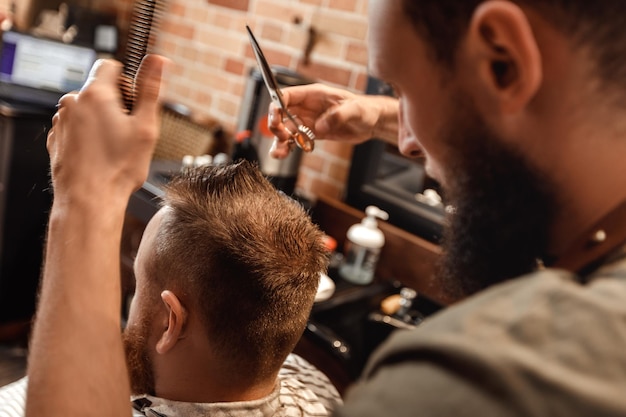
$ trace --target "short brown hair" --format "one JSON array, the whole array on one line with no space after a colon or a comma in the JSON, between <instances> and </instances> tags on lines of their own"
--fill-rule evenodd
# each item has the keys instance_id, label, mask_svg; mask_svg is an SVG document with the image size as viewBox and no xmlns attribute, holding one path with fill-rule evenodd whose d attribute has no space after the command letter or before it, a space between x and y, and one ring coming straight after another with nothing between
<instances>
[{"instance_id":1,"label":"short brown hair","mask_svg":"<svg viewBox=\"0 0 626 417\"><path fill-rule=\"evenodd\" d=\"M149 267L150 278L186 296L202 314L205 327L223 361L232 367L239 377L248 375L252 382L269 376L278 370L299 339L306 325L319 281L320 273L326 270L328 260L320 232L299 203L279 192L265 179L256 166L246 161L230 165L195 169L173 179L167 189L163 204L168 208L156 238L154 255Z\"/></svg>"},{"instance_id":2,"label":"short brown hair","mask_svg":"<svg viewBox=\"0 0 626 417\"><path fill-rule=\"evenodd\" d=\"M512 2L530 7L536 10L558 30L570 37L574 46L583 46L587 47L596 63L597 74L605 81L626 87L626 14L623 0L518 0ZM486 0L403 0L403 9L418 31L430 44L435 57L449 67L453 66L455 53L460 39L467 27L476 7Z\"/></svg>"}]
</instances>

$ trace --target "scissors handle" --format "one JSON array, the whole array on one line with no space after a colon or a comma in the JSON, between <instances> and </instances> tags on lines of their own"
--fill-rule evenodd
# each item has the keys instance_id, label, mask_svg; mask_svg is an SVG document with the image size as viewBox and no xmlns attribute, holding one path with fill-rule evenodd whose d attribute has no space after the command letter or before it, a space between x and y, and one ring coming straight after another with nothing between
<instances>
[{"instance_id":1,"label":"scissors handle","mask_svg":"<svg viewBox=\"0 0 626 417\"><path fill-rule=\"evenodd\" d=\"M304 125L302 121L296 116L295 116L286 109L283 112L283 122L285 131L289 133L290 135L291 142L296 144L300 148L306 152L310 152L313 151L314 147L315 136L311 129Z\"/></svg>"}]
</instances>

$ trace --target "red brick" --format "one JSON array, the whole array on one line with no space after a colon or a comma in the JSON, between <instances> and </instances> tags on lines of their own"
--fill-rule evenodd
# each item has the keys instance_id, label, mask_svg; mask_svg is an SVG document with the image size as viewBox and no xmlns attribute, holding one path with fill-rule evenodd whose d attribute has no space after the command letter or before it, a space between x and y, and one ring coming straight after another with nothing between
<instances>
[{"instance_id":1,"label":"red brick","mask_svg":"<svg viewBox=\"0 0 626 417\"><path fill-rule=\"evenodd\" d=\"M172 84L172 89L176 91L176 95L173 95L173 97L180 96L185 97L189 97L192 91L191 90L188 86L183 85L179 83L175 84ZM172 100L176 102L181 100L175 100L176 99Z\"/></svg>"},{"instance_id":2,"label":"red brick","mask_svg":"<svg viewBox=\"0 0 626 417\"><path fill-rule=\"evenodd\" d=\"M249 7L249 0L208 0L208 3L237 10L247 11Z\"/></svg>"},{"instance_id":3,"label":"red brick","mask_svg":"<svg viewBox=\"0 0 626 417\"><path fill-rule=\"evenodd\" d=\"M281 42L283 35L283 29L284 25L280 25L270 22L266 22L262 27L260 35L261 38L266 39L277 42Z\"/></svg>"},{"instance_id":4,"label":"red brick","mask_svg":"<svg viewBox=\"0 0 626 417\"><path fill-rule=\"evenodd\" d=\"M308 30L301 26L295 26L289 27L283 45L288 46L297 50L300 55L303 51L308 39Z\"/></svg>"},{"instance_id":5,"label":"red brick","mask_svg":"<svg viewBox=\"0 0 626 417\"><path fill-rule=\"evenodd\" d=\"M365 41L368 27L367 20L353 13L348 13L322 9L320 12L315 14L312 24L322 33L333 33L363 41Z\"/></svg>"},{"instance_id":6,"label":"red brick","mask_svg":"<svg viewBox=\"0 0 626 417\"><path fill-rule=\"evenodd\" d=\"M240 79L233 81L230 86L228 90L229 93L234 95L235 96L239 97L243 97L245 90L245 82L248 80L244 78L240 78ZM247 66L245 70L244 69L246 76L248 73L248 68Z\"/></svg>"},{"instance_id":7,"label":"red brick","mask_svg":"<svg viewBox=\"0 0 626 417\"><path fill-rule=\"evenodd\" d=\"M196 90L195 90L191 92L193 98L196 105L196 106L203 107L210 107L212 103L213 99L211 94L204 92Z\"/></svg>"},{"instance_id":8,"label":"red brick","mask_svg":"<svg viewBox=\"0 0 626 417\"><path fill-rule=\"evenodd\" d=\"M315 57L323 56L328 57L332 59L337 59L342 58L343 53L343 43L338 36L322 36L316 43L313 47L312 53L310 57L310 61L315 60ZM307 43L306 41L301 44L304 45Z\"/></svg>"},{"instance_id":9,"label":"red brick","mask_svg":"<svg viewBox=\"0 0 626 417\"><path fill-rule=\"evenodd\" d=\"M264 55L266 59L270 66L280 66L289 67L291 63L292 59L291 55L285 52L277 50L270 46L265 45L263 48ZM246 48L245 56L254 59L254 54L250 45L248 44Z\"/></svg>"},{"instance_id":10,"label":"red brick","mask_svg":"<svg viewBox=\"0 0 626 417\"><path fill-rule=\"evenodd\" d=\"M349 161L342 161L342 163L335 162L331 162L329 172L328 171L329 177L343 184L347 182L349 171Z\"/></svg>"},{"instance_id":11,"label":"red brick","mask_svg":"<svg viewBox=\"0 0 626 417\"><path fill-rule=\"evenodd\" d=\"M227 58L225 62L224 68L227 72L232 73L238 75L243 75L245 70L245 66L243 60L239 59L229 58Z\"/></svg>"},{"instance_id":12,"label":"red brick","mask_svg":"<svg viewBox=\"0 0 626 417\"><path fill-rule=\"evenodd\" d=\"M356 12L361 15L364 16L368 16L369 2L366 0L367 1L362 1L360 4L357 8Z\"/></svg>"},{"instance_id":13,"label":"red brick","mask_svg":"<svg viewBox=\"0 0 626 417\"><path fill-rule=\"evenodd\" d=\"M195 38L208 48L221 51L227 55L238 54L242 49L244 40L243 36L239 36L231 30L226 30L222 28L208 27L209 26L198 29L198 36Z\"/></svg>"},{"instance_id":14,"label":"red brick","mask_svg":"<svg viewBox=\"0 0 626 417\"><path fill-rule=\"evenodd\" d=\"M219 92L222 87L228 85L228 80L226 76L221 73L214 72L208 72L203 69L195 69L190 72L189 81L193 83L198 86L202 86L214 89Z\"/></svg>"},{"instance_id":15,"label":"red brick","mask_svg":"<svg viewBox=\"0 0 626 417\"><path fill-rule=\"evenodd\" d=\"M357 6L357 0L329 0L328 6L333 9L336 9L350 11L355 11Z\"/></svg>"},{"instance_id":16,"label":"red brick","mask_svg":"<svg viewBox=\"0 0 626 417\"><path fill-rule=\"evenodd\" d=\"M241 31L242 35L245 31L245 25L247 20L241 12L234 12L230 10L221 10L213 8L209 14L205 24L204 21L202 24L210 25L214 28L219 27L230 30L237 31Z\"/></svg>"},{"instance_id":17,"label":"red brick","mask_svg":"<svg viewBox=\"0 0 626 417\"><path fill-rule=\"evenodd\" d=\"M198 53L197 49L191 46L186 45L179 48L178 47L180 56L186 60L191 61L196 61L198 57Z\"/></svg>"},{"instance_id":18,"label":"red brick","mask_svg":"<svg viewBox=\"0 0 626 417\"><path fill-rule=\"evenodd\" d=\"M334 199L340 199L343 192L343 188L335 183L327 181L317 178L316 178L311 181L311 191L314 195L321 196L325 196Z\"/></svg>"},{"instance_id":19,"label":"red brick","mask_svg":"<svg viewBox=\"0 0 626 417\"><path fill-rule=\"evenodd\" d=\"M202 25L206 24L209 20L210 16L209 11L207 7L204 3L194 3L195 4L187 6L186 12L184 18L192 21L198 25Z\"/></svg>"},{"instance_id":20,"label":"red brick","mask_svg":"<svg viewBox=\"0 0 626 417\"><path fill-rule=\"evenodd\" d=\"M368 78L368 74L364 71L357 74L354 86L353 87L354 90L360 92L365 92L367 86Z\"/></svg>"},{"instance_id":21,"label":"red brick","mask_svg":"<svg viewBox=\"0 0 626 417\"><path fill-rule=\"evenodd\" d=\"M219 110L226 114L230 115L234 117L238 115L239 104L225 97L220 97L217 101L217 106Z\"/></svg>"},{"instance_id":22,"label":"red brick","mask_svg":"<svg viewBox=\"0 0 626 417\"><path fill-rule=\"evenodd\" d=\"M189 24L178 23L171 21L164 21L161 27L161 32L163 32L189 40L193 38L194 32L194 27Z\"/></svg>"},{"instance_id":23,"label":"red brick","mask_svg":"<svg viewBox=\"0 0 626 417\"><path fill-rule=\"evenodd\" d=\"M203 65L210 67L219 67L223 63L222 55L218 53L213 51L203 50L199 55L199 62Z\"/></svg>"},{"instance_id":24,"label":"red brick","mask_svg":"<svg viewBox=\"0 0 626 417\"><path fill-rule=\"evenodd\" d=\"M325 162L324 158L318 153L313 152L308 154L303 155L302 162L301 161L302 166L309 168L317 172L322 172Z\"/></svg>"},{"instance_id":25,"label":"red brick","mask_svg":"<svg viewBox=\"0 0 626 417\"><path fill-rule=\"evenodd\" d=\"M287 23L292 24L295 17L303 18L303 12L302 7L292 0L285 1L257 0L256 7L253 12L255 16L268 18L274 20L278 20Z\"/></svg>"},{"instance_id":26,"label":"red brick","mask_svg":"<svg viewBox=\"0 0 626 417\"><path fill-rule=\"evenodd\" d=\"M177 44L170 39L168 38L164 39L162 38L158 40L157 45L159 49L160 53L161 53L167 56L173 56L177 51Z\"/></svg>"},{"instance_id":27,"label":"red brick","mask_svg":"<svg viewBox=\"0 0 626 417\"><path fill-rule=\"evenodd\" d=\"M172 65L168 66L168 76L172 77L173 76L179 77L183 76L185 68L177 62L173 62Z\"/></svg>"},{"instance_id":28,"label":"red brick","mask_svg":"<svg viewBox=\"0 0 626 417\"><path fill-rule=\"evenodd\" d=\"M356 63L361 65L366 66L368 62L368 50L365 44L361 42L353 42L349 42L346 54L346 58L348 61Z\"/></svg>"},{"instance_id":29,"label":"red brick","mask_svg":"<svg viewBox=\"0 0 626 417\"><path fill-rule=\"evenodd\" d=\"M168 15L181 16L181 17L185 15L186 11L186 7L185 5L180 3L181 2L172 2L171 4L167 5L167 13Z\"/></svg>"}]
</instances>

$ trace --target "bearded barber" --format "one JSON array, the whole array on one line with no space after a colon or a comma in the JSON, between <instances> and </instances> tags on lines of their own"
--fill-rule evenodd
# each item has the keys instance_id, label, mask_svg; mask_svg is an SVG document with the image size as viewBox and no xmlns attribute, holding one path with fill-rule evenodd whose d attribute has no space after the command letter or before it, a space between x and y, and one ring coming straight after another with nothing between
<instances>
[{"instance_id":1,"label":"bearded barber","mask_svg":"<svg viewBox=\"0 0 626 417\"><path fill-rule=\"evenodd\" d=\"M626 30L623 1L557 1L443 0L435 2L406 0L371 0L370 5L369 59L371 72L394 87L399 99L357 95L320 85L285 88L283 100L319 138L359 142L374 137L397 140L400 152L410 157L424 154L426 172L441 184L455 213L449 215L442 243L443 255L436 275L441 286L460 301L413 330L394 334L370 359L359 383L349 392L339 416L371 416L384 415L611 416L626 415L626 355L626 196L626 132L622 109L626 100ZM271 108L270 128L278 136L271 154L284 158L289 147L278 109Z\"/></svg>"}]
</instances>

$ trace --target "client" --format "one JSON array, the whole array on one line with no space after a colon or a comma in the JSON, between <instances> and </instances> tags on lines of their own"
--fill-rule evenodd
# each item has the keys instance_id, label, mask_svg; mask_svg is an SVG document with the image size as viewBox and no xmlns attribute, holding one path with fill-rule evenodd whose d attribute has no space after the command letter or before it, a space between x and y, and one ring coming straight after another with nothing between
<instances>
[{"instance_id":1,"label":"client","mask_svg":"<svg viewBox=\"0 0 626 417\"><path fill-rule=\"evenodd\" d=\"M161 208L147 225L135 261L136 289L123 337L129 371L135 415L161 416L240 415L322 416L330 414L335 404L341 402L339 395L325 375L301 358L290 353L303 333L314 299L321 272L325 270L327 258L320 233L299 204L276 190L251 163L243 161L232 165L196 169L183 173L169 183ZM0 389L0 415L22 416L27 378Z\"/></svg>"}]
</instances>

